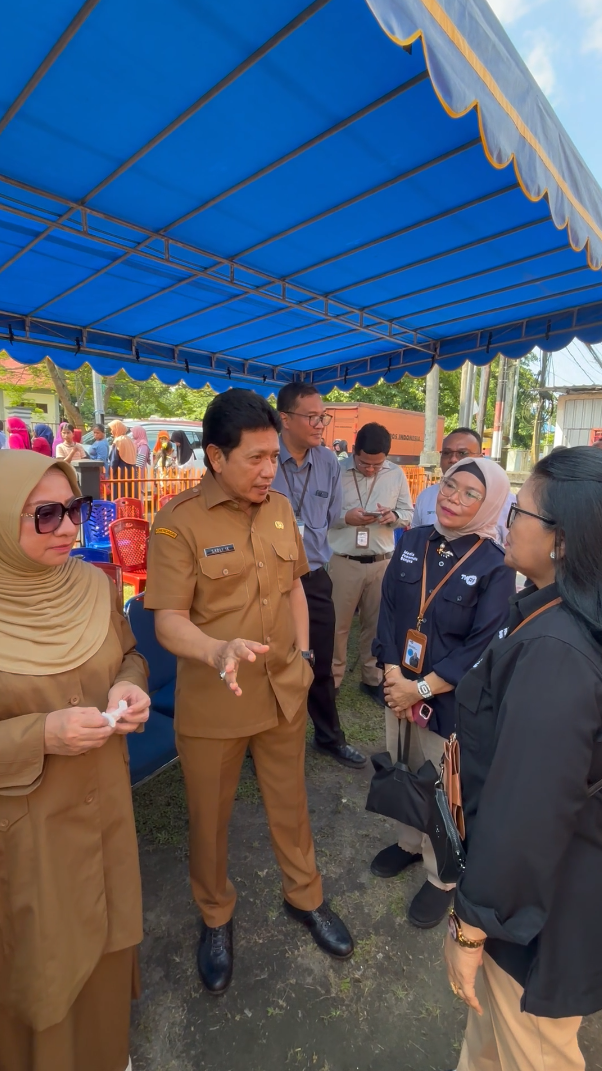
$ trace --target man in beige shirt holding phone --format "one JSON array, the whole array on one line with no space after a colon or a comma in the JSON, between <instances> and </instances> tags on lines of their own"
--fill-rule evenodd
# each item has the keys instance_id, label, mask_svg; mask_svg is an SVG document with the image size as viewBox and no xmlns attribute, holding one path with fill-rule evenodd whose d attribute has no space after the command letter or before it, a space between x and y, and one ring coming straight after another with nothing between
<instances>
[{"instance_id":1,"label":"man in beige shirt holding phone","mask_svg":"<svg viewBox=\"0 0 602 1071\"><path fill-rule=\"evenodd\" d=\"M407 479L402 468L387 459L391 446L391 436L385 427L377 423L368 423L359 430L352 455L341 463L343 502L340 520L330 528L328 539L333 552L329 565L336 616L333 674L336 690L340 687L346 666L348 636L356 608L360 610L360 634L361 690L383 706L381 675L371 651L379 614L382 579L394 549L394 529L407 527L411 523L413 510Z\"/></svg>"}]
</instances>

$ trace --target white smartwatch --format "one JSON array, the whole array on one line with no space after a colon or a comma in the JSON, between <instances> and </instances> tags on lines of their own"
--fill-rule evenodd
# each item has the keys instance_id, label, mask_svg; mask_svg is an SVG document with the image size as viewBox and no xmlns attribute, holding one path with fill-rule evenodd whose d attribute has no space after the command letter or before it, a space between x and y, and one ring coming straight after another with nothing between
<instances>
[{"instance_id":1,"label":"white smartwatch","mask_svg":"<svg viewBox=\"0 0 602 1071\"><path fill-rule=\"evenodd\" d=\"M433 694L431 689L427 682L422 677L416 681L417 687L418 692L421 697L426 700L432 698Z\"/></svg>"}]
</instances>

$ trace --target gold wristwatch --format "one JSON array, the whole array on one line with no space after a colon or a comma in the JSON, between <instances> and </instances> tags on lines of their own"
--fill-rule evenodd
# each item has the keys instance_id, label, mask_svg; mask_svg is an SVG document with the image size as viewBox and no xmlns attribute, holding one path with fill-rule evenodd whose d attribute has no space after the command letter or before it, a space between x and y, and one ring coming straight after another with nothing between
<instances>
[{"instance_id":1,"label":"gold wristwatch","mask_svg":"<svg viewBox=\"0 0 602 1071\"><path fill-rule=\"evenodd\" d=\"M485 944L486 938L475 940L468 939L463 933L460 920L453 909L450 913L448 921L448 929L452 939L462 947L473 949L477 949L481 947Z\"/></svg>"}]
</instances>

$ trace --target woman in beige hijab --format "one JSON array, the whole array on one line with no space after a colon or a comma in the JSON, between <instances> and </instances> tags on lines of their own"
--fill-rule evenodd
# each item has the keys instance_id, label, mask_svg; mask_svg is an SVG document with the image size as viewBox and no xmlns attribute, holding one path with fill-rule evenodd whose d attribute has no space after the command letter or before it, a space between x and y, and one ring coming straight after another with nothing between
<instances>
[{"instance_id":1,"label":"woman in beige hijab","mask_svg":"<svg viewBox=\"0 0 602 1071\"><path fill-rule=\"evenodd\" d=\"M91 500L82 498L71 465L31 451L0 453L0 837L0 1068L4 1071L127 1071L130 1001L136 976L136 947L142 938L140 881L125 735L141 727L148 716L145 661L135 651L134 636L117 608L115 587L99 569L69 555ZM128 704L120 720L102 714L118 710L120 700Z\"/></svg>"},{"instance_id":2,"label":"woman in beige hijab","mask_svg":"<svg viewBox=\"0 0 602 1071\"><path fill-rule=\"evenodd\" d=\"M436 505L436 524L405 530L384 576L379 619L373 651L383 671L387 748L396 762L399 736L404 740L406 722L411 722L410 768L415 772L429 759L438 767L445 742L455 730L455 687L466 672L477 662L496 633L503 628L509 611L509 599L515 590L515 573L505 565L503 548L495 542L498 517L509 492L508 476L496 463L486 458L465 458L450 468L442 479ZM380 850L371 863L371 870L378 877L393 877L414 863L423 862L426 880L409 907L408 920L420 928L431 928L441 921L451 905L454 887L441 883L429 837L411 826L399 824L397 843Z\"/></svg>"}]
</instances>

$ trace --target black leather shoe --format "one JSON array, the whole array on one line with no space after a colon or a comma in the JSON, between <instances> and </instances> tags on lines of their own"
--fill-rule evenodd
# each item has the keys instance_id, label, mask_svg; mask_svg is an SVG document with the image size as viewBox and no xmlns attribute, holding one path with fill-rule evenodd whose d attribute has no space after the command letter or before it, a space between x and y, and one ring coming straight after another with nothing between
<instances>
[{"instance_id":1,"label":"black leather shoe","mask_svg":"<svg viewBox=\"0 0 602 1071\"><path fill-rule=\"evenodd\" d=\"M454 897L454 889L448 891L440 889L427 880L412 901L408 910L408 919L415 926L422 929L433 928L439 924L450 910Z\"/></svg>"},{"instance_id":2,"label":"black leather shoe","mask_svg":"<svg viewBox=\"0 0 602 1071\"><path fill-rule=\"evenodd\" d=\"M232 981L233 963L233 924L232 919L223 925L215 928L208 927L202 922L201 935L197 955L197 965L201 980L208 991L214 995L223 995Z\"/></svg>"},{"instance_id":3,"label":"black leather shoe","mask_svg":"<svg viewBox=\"0 0 602 1071\"><path fill-rule=\"evenodd\" d=\"M422 854L413 854L404 850L396 844L394 844L380 851L374 858L369 869L376 877L387 878L395 877L412 864L419 862L422 858Z\"/></svg>"},{"instance_id":4,"label":"black leather shoe","mask_svg":"<svg viewBox=\"0 0 602 1071\"><path fill-rule=\"evenodd\" d=\"M370 685L362 681L359 685L359 690L370 698L378 705L382 708L385 708L384 689L382 683L378 685Z\"/></svg>"},{"instance_id":5,"label":"black leather shoe","mask_svg":"<svg viewBox=\"0 0 602 1071\"><path fill-rule=\"evenodd\" d=\"M314 940L319 947L332 956L341 959L347 959L353 954L354 948L353 940L345 924L325 901L315 910L308 912L296 908L284 899L284 909L289 916L305 925L309 930Z\"/></svg>"},{"instance_id":6,"label":"black leather shoe","mask_svg":"<svg viewBox=\"0 0 602 1071\"><path fill-rule=\"evenodd\" d=\"M319 752L323 754L328 755L343 765L353 768L359 769L365 767L367 763L367 757L347 743L341 745L337 745L326 747L317 743L314 736L312 740L312 747Z\"/></svg>"}]
</instances>

